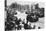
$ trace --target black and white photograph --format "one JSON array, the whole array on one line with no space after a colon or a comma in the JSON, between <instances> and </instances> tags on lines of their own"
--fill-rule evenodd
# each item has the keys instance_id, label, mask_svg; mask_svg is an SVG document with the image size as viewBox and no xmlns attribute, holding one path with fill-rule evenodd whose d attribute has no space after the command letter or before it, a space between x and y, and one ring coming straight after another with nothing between
<instances>
[{"instance_id":1,"label":"black and white photograph","mask_svg":"<svg viewBox=\"0 0 46 31\"><path fill-rule=\"evenodd\" d=\"M4 9L5 13L5 31L13 31L22 30L20 31L27 30L33 30L40 29L44 29L44 21L45 23L44 19L45 15L44 10L45 12L44 4L45 6L44 2L38 2L40 3L36 2L25 1L23 0L24 1L20 0L5 0L5 11Z\"/></svg>"}]
</instances>

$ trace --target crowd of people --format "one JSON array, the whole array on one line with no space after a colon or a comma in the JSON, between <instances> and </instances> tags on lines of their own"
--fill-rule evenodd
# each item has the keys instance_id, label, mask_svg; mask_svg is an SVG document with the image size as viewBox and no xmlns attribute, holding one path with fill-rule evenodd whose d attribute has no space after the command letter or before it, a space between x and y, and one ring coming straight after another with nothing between
<instances>
[{"instance_id":1,"label":"crowd of people","mask_svg":"<svg viewBox=\"0 0 46 31\"><path fill-rule=\"evenodd\" d=\"M35 22L38 22L39 18L43 18L44 17L44 8L40 8L38 7L38 4L35 5L35 8L34 8L31 6L31 12L30 13L26 11L25 14L27 14L27 17L26 17L27 23L21 22L22 20L21 18L19 19L13 15L17 15L17 12L14 11L17 10L19 11L19 10L22 11L23 10L24 11L24 10L27 10L30 11L29 7L26 7L24 6L24 7L21 7L21 5L17 5L16 3L14 3L9 6L9 10L8 9L5 10L7 11L7 18L6 18L7 19L5 23L6 28L5 28L6 30L18 29L18 30L22 28L22 25L19 24L22 23L23 24L24 29L35 29L36 26L35 25L32 27L30 25L32 24L28 25L28 22L35 23ZM40 26L39 29L40 29ZM24 7L25 7L25 8Z\"/></svg>"}]
</instances>

